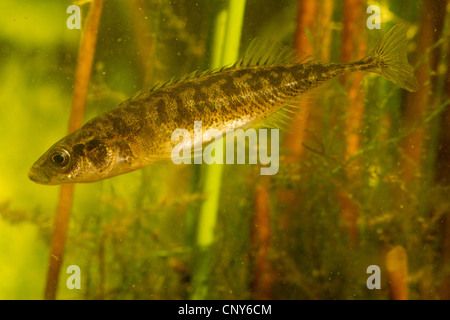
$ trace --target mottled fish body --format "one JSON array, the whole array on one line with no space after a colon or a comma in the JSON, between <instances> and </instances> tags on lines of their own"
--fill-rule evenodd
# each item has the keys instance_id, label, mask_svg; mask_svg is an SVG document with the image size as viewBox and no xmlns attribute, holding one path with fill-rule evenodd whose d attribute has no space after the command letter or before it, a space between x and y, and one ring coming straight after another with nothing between
<instances>
[{"instance_id":1,"label":"mottled fish body","mask_svg":"<svg viewBox=\"0 0 450 320\"><path fill-rule=\"evenodd\" d=\"M413 71L407 60L406 28L402 26L394 26L385 35L367 57L355 62L343 64L326 64L315 61L278 63L284 57L282 50L266 61L246 56L230 67L214 71L190 75L182 80L172 82L136 95L125 101L115 108L88 121L84 126L65 137L52 146L32 167L29 174L30 179L38 183L52 185L58 184L97 181L136 170L153 163L170 160L172 148L179 142L171 140L172 133L179 128L192 128L194 121L202 121L202 130L217 129L224 133L228 129L235 129L249 126L275 114L285 111L290 105L310 90L335 77L357 71L366 71L380 74L400 87L410 91L416 91L418 87Z\"/></svg>"}]
</instances>

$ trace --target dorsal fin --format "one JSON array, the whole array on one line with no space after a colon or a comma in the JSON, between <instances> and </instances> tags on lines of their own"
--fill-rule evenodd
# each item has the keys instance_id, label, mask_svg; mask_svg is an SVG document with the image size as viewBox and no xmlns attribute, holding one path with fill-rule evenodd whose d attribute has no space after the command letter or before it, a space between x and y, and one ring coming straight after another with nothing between
<instances>
[{"instance_id":1,"label":"dorsal fin","mask_svg":"<svg viewBox=\"0 0 450 320\"><path fill-rule=\"evenodd\" d=\"M287 64L298 63L304 63L310 60L310 56L303 53L296 53L292 48L282 45L276 41L259 38L253 39L241 58L237 60L234 64L213 69L210 69L202 71L197 70L180 77L174 77L167 81L155 85L150 89L146 90L142 90L134 94L131 98L133 98L143 93L148 93L153 92L162 88L170 86L183 81L196 78L210 74L221 72L230 69L254 66Z\"/></svg>"},{"instance_id":2,"label":"dorsal fin","mask_svg":"<svg viewBox=\"0 0 450 320\"><path fill-rule=\"evenodd\" d=\"M306 63L311 57L306 54L301 52L297 53L291 48L280 44L275 41L258 38L254 38L251 42L244 54L232 67L242 67L266 65L274 65L298 63Z\"/></svg>"}]
</instances>

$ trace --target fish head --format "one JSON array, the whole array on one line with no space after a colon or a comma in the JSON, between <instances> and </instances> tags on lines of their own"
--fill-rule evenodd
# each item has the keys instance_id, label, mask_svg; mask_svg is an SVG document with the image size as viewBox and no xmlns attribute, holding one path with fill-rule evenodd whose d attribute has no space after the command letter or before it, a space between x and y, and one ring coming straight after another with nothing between
<instances>
[{"instance_id":1,"label":"fish head","mask_svg":"<svg viewBox=\"0 0 450 320\"><path fill-rule=\"evenodd\" d=\"M118 160L123 161L123 159L118 159L119 155L118 144L98 137L82 128L65 137L56 143L45 152L33 165L28 173L28 177L33 181L40 184L51 185L85 182L93 182L116 175L117 165Z\"/></svg>"}]
</instances>

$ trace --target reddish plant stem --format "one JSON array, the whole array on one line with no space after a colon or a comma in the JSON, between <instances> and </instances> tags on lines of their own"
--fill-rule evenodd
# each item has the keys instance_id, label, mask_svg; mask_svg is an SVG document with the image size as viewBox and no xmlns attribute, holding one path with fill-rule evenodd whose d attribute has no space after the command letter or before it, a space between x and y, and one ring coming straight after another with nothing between
<instances>
[{"instance_id":1,"label":"reddish plant stem","mask_svg":"<svg viewBox=\"0 0 450 320\"><path fill-rule=\"evenodd\" d=\"M345 160L349 158L359 150L361 141L361 134L364 106L364 95L361 84L364 75L361 72L344 76L342 80L347 88L348 94L348 102L345 108L346 118L344 131L346 140L345 151ZM367 40L364 32L361 31L361 26L365 26L364 19L363 0L344 0L344 24L342 44L342 61L345 62L353 61L363 57L366 53L366 44ZM341 215L346 225L349 235L350 245L356 245L358 237L357 219L359 210L350 193L343 188L339 190L339 198L341 209ZM350 170L346 170L347 180L358 183L360 174L359 175L360 163L354 162Z\"/></svg>"},{"instance_id":2,"label":"reddish plant stem","mask_svg":"<svg viewBox=\"0 0 450 320\"><path fill-rule=\"evenodd\" d=\"M94 0L90 7L82 37L78 55L74 86L73 98L68 131L70 133L81 127L83 120L89 81L91 74L100 19L103 4L103 0ZM70 184L61 186L60 196L55 219L55 227L51 244L49 264L46 286L44 295L46 300L52 300L56 298L59 274L63 259L68 226L69 226L70 216L73 199L73 193L74 185Z\"/></svg>"},{"instance_id":3,"label":"reddish plant stem","mask_svg":"<svg viewBox=\"0 0 450 320\"><path fill-rule=\"evenodd\" d=\"M261 184L256 185L255 190L255 212L252 223L251 241L252 245L252 252L254 252L254 269L253 271L254 277L251 284L252 298L255 299L271 299L271 289L272 285L271 268L268 259L268 255L270 246L271 228L269 194L266 188L270 183L270 179L268 176L260 177Z\"/></svg>"}]
</instances>

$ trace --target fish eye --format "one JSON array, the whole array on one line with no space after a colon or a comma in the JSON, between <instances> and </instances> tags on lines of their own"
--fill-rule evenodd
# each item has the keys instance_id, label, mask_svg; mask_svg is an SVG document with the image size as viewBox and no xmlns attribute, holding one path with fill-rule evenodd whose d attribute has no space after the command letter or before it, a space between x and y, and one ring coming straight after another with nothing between
<instances>
[{"instance_id":1,"label":"fish eye","mask_svg":"<svg viewBox=\"0 0 450 320\"><path fill-rule=\"evenodd\" d=\"M68 163L70 159L70 156L67 150L62 149L53 153L51 157L52 162L57 166L62 168L66 166Z\"/></svg>"}]
</instances>

